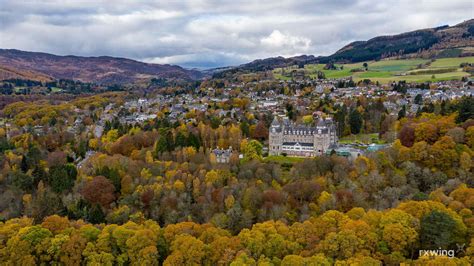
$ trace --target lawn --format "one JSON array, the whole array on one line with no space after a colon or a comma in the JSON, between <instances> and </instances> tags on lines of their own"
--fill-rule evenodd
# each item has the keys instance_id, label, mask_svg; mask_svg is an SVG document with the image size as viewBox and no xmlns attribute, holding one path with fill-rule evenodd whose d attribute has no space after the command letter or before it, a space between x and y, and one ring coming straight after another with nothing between
<instances>
[{"instance_id":1,"label":"lawn","mask_svg":"<svg viewBox=\"0 0 474 266\"><path fill-rule=\"evenodd\" d=\"M274 162L280 164L288 163L289 164L300 162L304 160L306 158L300 157L291 157L279 155L280 156L275 155L271 155L269 156L264 158L264 161L267 162Z\"/></svg>"},{"instance_id":2,"label":"lawn","mask_svg":"<svg viewBox=\"0 0 474 266\"><path fill-rule=\"evenodd\" d=\"M343 137L339 140L339 143L344 144L360 143L369 144L375 143L376 144L384 144L384 141L380 140L378 134L379 133L372 133L368 134L363 134L351 135Z\"/></svg>"},{"instance_id":3,"label":"lawn","mask_svg":"<svg viewBox=\"0 0 474 266\"><path fill-rule=\"evenodd\" d=\"M385 60L377 61L371 61L365 62L368 66L368 70L354 72L350 70L358 69L363 70L363 66L364 62L347 64L336 64L337 67L343 67L343 69L333 70L324 70L324 64L309 64L304 67L305 74L313 78L317 77L317 72L321 71L325 74L326 78L338 78L351 77L356 81L368 79L382 83L388 83L394 81L399 81L403 80L410 82L442 81L447 80L460 79L465 76L470 76L468 72L463 72L459 65L464 62L474 63L474 57L457 57L455 58L446 58L436 59L433 63L426 59ZM298 68L294 66L292 67L280 68L273 70L275 78L285 80L291 80L291 71Z\"/></svg>"}]
</instances>

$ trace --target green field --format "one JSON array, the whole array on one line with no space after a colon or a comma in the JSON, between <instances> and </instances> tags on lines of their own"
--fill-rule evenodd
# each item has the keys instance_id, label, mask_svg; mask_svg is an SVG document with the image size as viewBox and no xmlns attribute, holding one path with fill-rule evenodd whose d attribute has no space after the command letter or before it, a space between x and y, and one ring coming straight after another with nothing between
<instances>
[{"instance_id":1,"label":"green field","mask_svg":"<svg viewBox=\"0 0 474 266\"><path fill-rule=\"evenodd\" d=\"M51 92L60 92L63 90L61 88L53 87L51 87Z\"/></svg>"},{"instance_id":2,"label":"green field","mask_svg":"<svg viewBox=\"0 0 474 266\"><path fill-rule=\"evenodd\" d=\"M264 158L264 161L267 162L274 162L280 164L288 163L289 164L300 162L304 160L304 158L302 157L295 157L281 156L271 155L269 156Z\"/></svg>"},{"instance_id":3,"label":"green field","mask_svg":"<svg viewBox=\"0 0 474 266\"><path fill-rule=\"evenodd\" d=\"M13 90L15 93L19 93L20 92L27 87L17 86L15 86Z\"/></svg>"},{"instance_id":4,"label":"green field","mask_svg":"<svg viewBox=\"0 0 474 266\"><path fill-rule=\"evenodd\" d=\"M466 62L470 63L474 63L474 57L458 57L454 58L447 58L437 59L433 62L430 64L430 68L444 68L455 67L459 67L460 64Z\"/></svg>"},{"instance_id":5,"label":"green field","mask_svg":"<svg viewBox=\"0 0 474 266\"><path fill-rule=\"evenodd\" d=\"M309 64L304 66L304 69L298 69L296 66L283 68L278 68L273 71L274 77L278 79L287 80L292 79L292 72L296 71L305 75L313 78L317 77L318 71L322 71L326 78L338 78L351 77L356 81L368 79L382 83L386 83L403 80L410 82L442 81L447 80L458 80L466 76L470 76L468 72L463 72L459 65L465 62L470 63L474 63L474 57L457 57L455 58L448 58L436 59L433 63L426 59L385 60L379 61L367 61L368 67L366 71L363 66L364 62L348 64L336 64L337 67L343 69L331 70L324 70L324 64Z\"/></svg>"},{"instance_id":6,"label":"green field","mask_svg":"<svg viewBox=\"0 0 474 266\"><path fill-rule=\"evenodd\" d=\"M379 139L378 133L372 133L368 134L363 134L351 135L343 137L339 139L339 143L344 144L351 144L355 143L372 144L372 143L379 144L384 144L384 141Z\"/></svg>"},{"instance_id":7,"label":"green field","mask_svg":"<svg viewBox=\"0 0 474 266\"><path fill-rule=\"evenodd\" d=\"M14 87L14 93L19 93L23 90L29 87L18 86ZM63 91L61 88L55 87L51 87L51 92L53 93L57 93Z\"/></svg>"}]
</instances>

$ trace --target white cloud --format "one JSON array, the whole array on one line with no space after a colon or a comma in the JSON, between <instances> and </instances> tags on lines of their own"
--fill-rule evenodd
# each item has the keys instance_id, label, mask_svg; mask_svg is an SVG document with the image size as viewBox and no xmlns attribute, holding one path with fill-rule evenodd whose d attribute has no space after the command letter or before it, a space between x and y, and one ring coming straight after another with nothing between
<instances>
[{"instance_id":1,"label":"white cloud","mask_svg":"<svg viewBox=\"0 0 474 266\"><path fill-rule=\"evenodd\" d=\"M163 20L170 19L182 16L184 13L177 11L169 11L157 9L158 10L150 10L134 11L130 13L124 14L97 14L91 17L99 23L113 24L118 23L134 23L142 21Z\"/></svg>"},{"instance_id":2,"label":"white cloud","mask_svg":"<svg viewBox=\"0 0 474 266\"><path fill-rule=\"evenodd\" d=\"M295 36L291 36L290 34L284 34L277 30L273 30L271 34L265 37L260 40L261 44L268 47L282 49L288 49L297 51L306 52L309 48L311 44L311 40L307 38Z\"/></svg>"}]
</instances>

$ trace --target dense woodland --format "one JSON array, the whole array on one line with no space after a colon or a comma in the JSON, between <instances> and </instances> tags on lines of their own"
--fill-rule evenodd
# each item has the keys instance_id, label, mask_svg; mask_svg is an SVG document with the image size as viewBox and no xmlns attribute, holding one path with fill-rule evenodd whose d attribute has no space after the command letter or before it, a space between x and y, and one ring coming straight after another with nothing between
<instances>
[{"instance_id":1,"label":"dense woodland","mask_svg":"<svg viewBox=\"0 0 474 266\"><path fill-rule=\"evenodd\" d=\"M464 245L464 250L455 254L457 258L437 258L429 260L432 265L469 265L474 255L474 109L473 98L427 104L413 117L401 112L395 117L388 115L381 101L362 98L340 107L325 98L316 103L314 109L334 114L341 135L378 132L382 138L395 141L390 147L351 160L334 155L311 158L291 163L279 163L266 160L261 148L268 137L268 126L272 119L271 114L254 114L247 109L249 99L235 99L212 106L205 112L189 112L186 116L194 122L169 121L167 106L163 107L156 118L141 124L122 124L116 119L106 122L103 137L97 138L82 128L77 135L66 130L81 114L83 127L92 126L97 122L105 106L110 103L123 104L125 93L115 92L75 98L58 104L50 101L18 102L7 105L1 115L21 130L0 129L0 264L12 265L16 264L101 265L333 265L396 265L403 262L422 264L431 258L419 257L419 250L458 249L458 245ZM235 150L228 164L218 164L210 149L230 146ZM216 116L217 110L237 108L243 110L244 116L238 120ZM286 109L292 120L305 122L309 115L297 111L296 106L288 105ZM35 134L33 128L41 125L44 134Z\"/></svg>"}]
</instances>

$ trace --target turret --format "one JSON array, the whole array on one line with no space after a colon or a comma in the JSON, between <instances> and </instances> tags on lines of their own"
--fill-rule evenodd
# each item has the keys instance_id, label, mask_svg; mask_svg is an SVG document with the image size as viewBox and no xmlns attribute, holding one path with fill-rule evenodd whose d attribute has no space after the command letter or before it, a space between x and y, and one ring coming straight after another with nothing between
<instances>
[{"instance_id":1,"label":"turret","mask_svg":"<svg viewBox=\"0 0 474 266\"><path fill-rule=\"evenodd\" d=\"M269 151L270 155L279 155L281 150L282 138L282 134L283 128L277 117L278 116L275 116L272 122L270 127L269 138Z\"/></svg>"}]
</instances>

